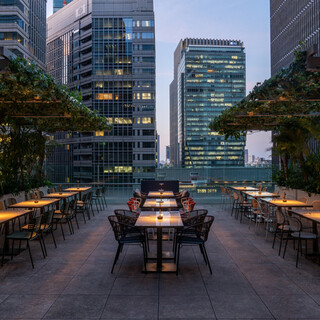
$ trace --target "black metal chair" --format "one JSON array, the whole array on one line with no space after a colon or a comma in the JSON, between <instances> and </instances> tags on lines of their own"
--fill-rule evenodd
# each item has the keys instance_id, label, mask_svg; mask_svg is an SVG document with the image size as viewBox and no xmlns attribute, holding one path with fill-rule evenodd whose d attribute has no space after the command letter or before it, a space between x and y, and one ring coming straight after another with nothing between
<instances>
[{"instance_id":1,"label":"black metal chair","mask_svg":"<svg viewBox=\"0 0 320 320\"><path fill-rule=\"evenodd\" d=\"M92 202L94 202L96 206L97 210L97 212L102 211L104 209L103 202L101 200L102 198L101 193L101 189L96 189L95 193L92 198Z\"/></svg>"},{"instance_id":2,"label":"black metal chair","mask_svg":"<svg viewBox=\"0 0 320 320\"><path fill-rule=\"evenodd\" d=\"M75 200L71 200L71 201L66 203L64 210L57 214L54 214L53 218L56 223L56 230L59 223L64 241L65 239L65 235L63 227L63 224L67 224L71 235L74 234L74 230L73 226L72 221L73 218L78 219L76 218L75 207Z\"/></svg>"},{"instance_id":3,"label":"black metal chair","mask_svg":"<svg viewBox=\"0 0 320 320\"><path fill-rule=\"evenodd\" d=\"M182 246L187 245L199 246L201 252L205 261L209 268L211 274L212 274L212 270L205 246L205 242L207 241L210 229L214 220L214 216L207 215L204 219L204 221L198 224L192 225L187 228L182 229L178 230L176 240L177 249L175 253L175 259L177 267L176 272L178 276L179 268L180 250Z\"/></svg>"},{"instance_id":4,"label":"black metal chair","mask_svg":"<svg viewBox=\"0 0 320 320\"><path fill-rule=\"evenodd\" d=\"M296 259L296 267L298 267L298 264L300 249L302 254L302 240L306 241L305 242L305 255L307 255L307 244L308 240L317 241L318 239L318 235L310 232L305 232L303 231L303 227L301 222L298 218L290 216L287 216L290 229L289 234L290 232L290 238L295 241L296 240L298 241L298 245ZM285 257L289 236L287 236L283 255L283 259Z\"/></svg>"},{"instance_id":5,"label":"black metal chair","mask_svg":"<svg viewBox=\"0 0 320 320\"><path fill-rule=\"evenodd\" d=\"M145 235L141 232L137 234L137 228L135 228L131 225L126 224L118 221L118 217L114 215L108 217L110 223L112 227L114 233L115 239L118 243L118 247L111 271L113 273L114 268L118 260L120 254L125 244L138 244L142 245L143 251L144 261L145 273L146 271L147 251Z\"/></svg>"},{"instance_id":6,"label":"black metal chair","mask_svg":"<svg viewBox=\"0 0 320 320\"><path fill-rule=\"evenodd\" d=\"M28 224L28 228L26 230L16 231L18 232L13 232L5 237L4 246L2 247L6 248L7 241L12 240L11 255L11 260L13 259L14 241L19 241L21 244L21 241L26 241L27 245L26 248L28 249L31 262L33 269L34 265L31 251L29 242L35 239L39 239L39 241L42 252L44 258L46 257L43 242L43 236L40 227L42 216L40 215L34 218L31 218ZM5 250L3 250L2 259L2 267L4 262ZM20 244L19 247L20 249Z\"/></svg>"},{"instance_id":7,"label":"black metal chair","mask_svg":"<svg viewBox=\"0 0 320 320\"><path fill-rule=\"evenodd\" d=\"M274 248L276 238L278 237L276 236L280 237L280 241L278 254L280 257L282 245L283 239L283 237L286 233L287 237L287 239L290 234L290 227L288 223L286 215L278 208L276 211L276 224L274 232L274 236L273 241L272 248Z\"/></svg>"}]
</instances>

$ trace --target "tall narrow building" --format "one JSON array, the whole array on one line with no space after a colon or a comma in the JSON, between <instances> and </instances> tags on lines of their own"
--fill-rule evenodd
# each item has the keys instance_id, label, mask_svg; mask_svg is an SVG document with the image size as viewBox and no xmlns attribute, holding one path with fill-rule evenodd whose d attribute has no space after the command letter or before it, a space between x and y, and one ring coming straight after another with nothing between
<instances>
[{"instance_id":1,"label":"tall narrow building","mask_svg":"<svg viewBox=\"0 0 320 320\"><path fill-rule=\"evenodd\" d=\"M33 60L37 65L45 70L46 48L46 0L14 0L0 0L0 47L4 47L8 49L17 56L23 57L29 60Z\"/></svg>"},{"instance_id":2,"label":"tall narrow building","mask_svg":"<svg viewBox=\"0 0 320 320\"><path fill-rule=\"evenodd\" d=\"M112 132L78 133L61 133L53 137L60 145L51 156L48 167L51 179L56 182L105 182L109 188L119 189L132 188L142 180L154 178L157 157L156 146L155 93L155 42L153 0L74 0L47 19L48 30L47 47L47 69L58 82L65 84L71 89L80 91L85 104L107 118L113 126Z\"/></svg>"},{"instance_id":3,"label":"tall narrow building","mask_svg":"<svg viewBox=\"0 0 320 320\"><path fill-rule=\"evenodd\" d=\"M55 13L66 5L72 1L73 0L53 0L53 13Z\"/></svg>"},{"instance_id":4,"label":"tall narrow building","mask_svg":"<svg viewBox=\"0 0 320 320\"><path fill-rule=\"evenodd\" d=\"M270 0L270 4L271 52L271 76L275 75L281 68L290 66L294 59L294 52L301 45L307 48L311 47L314 43L318 45L318 52L320 55L320 0L293 0L289 1L277 0Z\"/></svg>"},{"instance_id":5,"label":"tall narrow building","mask_svg":"<svg viewBox=\"0 0 320 320\"><path fill-rule=\"evenodd\" d=\"M188 168L201 168L221 166L244 166L244 151L245 139L237 140L219 135L215 132L211 132L208 126L210 122L224 110L230 107L245 97L246 78L245 57L244 47L242 41L203 39L192 39L188 38L180 41L174 54L174 79L170 86L170 139L171 160L176 165L181 165Z\"/></svg>"}]
</instances>

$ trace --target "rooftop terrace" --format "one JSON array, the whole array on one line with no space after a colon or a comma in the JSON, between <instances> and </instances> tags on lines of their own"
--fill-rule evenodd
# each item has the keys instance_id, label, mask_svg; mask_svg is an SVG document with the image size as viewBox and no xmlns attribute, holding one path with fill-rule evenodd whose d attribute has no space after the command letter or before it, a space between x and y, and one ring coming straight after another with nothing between
<instances>
[{"instance_id":1,"label":"rooftop terrace","mask_svg":"<svg viewBox=\"0 0 320 320\"><path fill-rule=\"evenodd\" d=\"M245 223L241 224L230 216L229 212L216 205L200 206L206 208L216 217L207 244L207 248L213 271L212 277L197 247L185 247L181 248L180 272L178 276L174 274L142 274L142 250L137 246L126 246L112 275L110 272L117 246L107 216L113 213L114 209L123 207L110 205L107 210L99 213L85 224L81 222L80 230L76 230L74 235L67 235L64 241L59 230L55 232L59 248L55 249L50 236L46 238L48 258L43 259L39 245L35 240L31 244L36 267L32 270L27 251L5 264L0 270L0 319L173 319L320 319L320 266L301 257L299 264L299 268L295 268L295 253L290 243L290 248L284 260L277 255L277 250L271 248L271 236L265 242L263 230L258 235ZM172 245L168 240L167 245Z\"/></svg>"}]
</instances>

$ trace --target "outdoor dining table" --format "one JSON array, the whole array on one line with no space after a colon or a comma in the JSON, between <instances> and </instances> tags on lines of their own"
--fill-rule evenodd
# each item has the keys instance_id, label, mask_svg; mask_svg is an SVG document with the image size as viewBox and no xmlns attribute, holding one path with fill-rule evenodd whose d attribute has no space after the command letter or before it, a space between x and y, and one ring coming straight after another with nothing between
<instances>
[{"instance_id":1,"label":"outdoor dining table","mask_svg":"<svg viewBox=\"0 0 320 320\"><path fill-rule=\"evenodd\" d=\"M92 189L92 187L72 187L70 188L64 189L64 191L69 192L78 192L79 194L79 200L81 200L81 197L82 193L88 191Z\"/></svg>"},{"instance_id":2,"label":"outdoor dining table","mask_svg":"<svg viewBox=\"0 0 320 320\"><path fill-rule=\"evenodd\" d=\"M36 209L40 209L42 213L45 207L55 203L59 202L59 199L53 198L55 199L46 199L42 198L42 199L29 200L17 203L9 206L11 208L19 208Z\"/></svg>"},{"instance_id":3,"label":"outdoor dining table","mask_svg":"<svg viewBox=\"0 0 320 320\"><path fill-rule=\"evenodd\" d=\"M164 192L156 191L149 191L147 197L150 198L168 198L166 199L171 198L175 198L175 196L173 192L171 191L162 191Z\"/></svg>"},{"instance_id":4,"label":"outdoor dining table","mask_svg":"<svg viewBox=\"0 0 320 320\"><path fill-rule=\"evenodd\" d=\"M280 196L280 195L268 192L252 191L244 191L243 193L248 196L252 197L253 198L275 198Z\"/></svg>"},{"instance_id":5,"label":"outdoor dining table","mask_svg":"<svg viewBox=\"0 0 320 320\"><path fill-rule=\"evenodd\" d=\"M245 186L231 186L230 188L236 191L242 192L247 191L259 191L259 189L255 187Z\"/></svg>"},{"instance_id":6,"label":"outdoor dining table","mask_svg":"<svg viewBox=\"0 0 320 320\"><path fill-rule=\"evenodd\" d=\"M143 208L154 209L163 209L168 210L173 209L177 209L178 207L176 199L146 199L143 205Z\"/></svg>"},{"instance_id":7,"label":"outdoor dining table","mask_svg":"<svg viewBox=\"0 0 320 320\"><path fill-rule=\"evenodd\" d=\"M32 211L33 210L17 209L10 209L8 210L1 210L0 213L0 225L4 225L4 238L9 232L9 222L26 215L30 214ZM2 249L3 250L5 251L5 254L9 254L9 243L7 243L6 247L1 249L1 256L3 253ZM14 251L13 254L16 254Z\"/></svg>"},{"instance_id":8,"label":"outdoor dining table","mask_svg":"<svg viewBox=\"0 0 320 320\"><path fill-rule=\"evenodd\" d=\"M79 193L77 192L54 192L56 193L51 193L43 196L43 198L51 198L62 199L65 204L66 200L67 199L71 197L77 197L75 196Z\"/></svg>"},{"instance_id":9,"label":"outdoor dining table","mask_svg":"<svg viewBox=\"0 0 320 320\"><path fill-rule=\"evenodd\" d=\"M176 272L176 264L172 262L163 263L162 238L163 228L176 228L183 227L183 222L180 213L177 211L168 211L164 212L154 211L144 211L146 212L141 212L135 224L136 227L147 228L157 228L157 248L156 263L147 263L147 272ZM159 215L160 214L164 215L162 219L158 219Z\"/></svg>"},{"instance_id":10,"label":"outdoor dining table","mask_svg":"<svg viewBox=\"0 0 320 320\"><path fill-rule=\"evenodd\" d=\"M271 205L281 208L286 208L290 209L293 207L312 207L312 205L311 204L307 204L301 201L294 200L290 199L261 199Z\"/></svg>"}]
</instances>

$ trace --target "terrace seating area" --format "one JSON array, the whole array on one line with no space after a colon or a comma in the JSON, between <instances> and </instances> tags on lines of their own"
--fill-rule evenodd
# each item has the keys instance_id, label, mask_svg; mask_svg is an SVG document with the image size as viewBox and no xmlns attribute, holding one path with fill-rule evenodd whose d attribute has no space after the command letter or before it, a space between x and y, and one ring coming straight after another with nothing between
<instances>
[{"instance_id":1,"label":"terrace seating area","mask_svg":"<svg viewBox=\"0 0 320 320\"><path fill-rule=\"evenodd\" d=\"M276 319L318 319L320 312L320 266L309 259L300 256L298 268L296 268L296 251L293 246L293 241L288 241L285 257L283 258L285 241L279 257L279 248L280 238L276 240L276 247L272 249L273 233L266 233L267 224L259 219L262 208L247 207L242 205L253 201L242 199L242 203L233 204L234 199L226 196L221 204L195 205L195 210L202 210L214 218L205 244L208 258L211 264L212 274L198 246L182 246L180 254L179 273L145 273L143 267L143 253L140 245L130 244L124 246L116 264L114 262L118 244L109 220L119 209L129 211L126 203L105 206L93 203L94 217L89 207L90 221L88 215L78 217L79 231L75 219L70 220L74 233L65 228L64 240L62 232L58 229L54 231L57 249L51 235L45 237L47 255L45 259L37 240L30 242L33 256L34 270L30 264L28 251L24 251L7 262L0 269L0 319L136 319ZM157 249L157 233L150 230L148 236L149 254ZM171 251L175 238L164 230L163 250ZM185 212L182 219L188 219L193 213ZM176 240L180 243L183 239L176 234ZM148 207L148 211L141 211L140 216L151 211Z\"/></svg>"}]
</instances>

